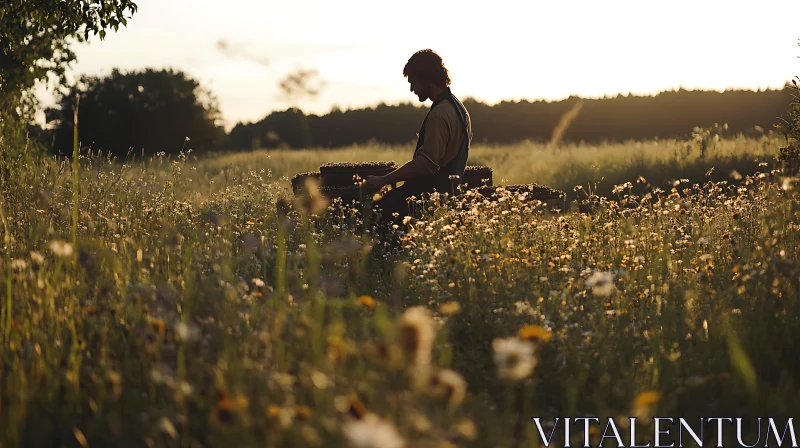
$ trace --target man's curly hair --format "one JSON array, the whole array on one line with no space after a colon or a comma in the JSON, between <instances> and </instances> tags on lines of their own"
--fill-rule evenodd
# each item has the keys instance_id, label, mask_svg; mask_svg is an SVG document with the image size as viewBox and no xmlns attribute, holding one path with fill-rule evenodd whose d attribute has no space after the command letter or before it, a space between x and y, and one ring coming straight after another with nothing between
<instances>
[{"instance_id":1,"label":"man's curly hair","mask_svg":"<svg viewBox=\"0 0 800 448\"><path fill-rule=\"evenodd\" d=\"M403 70L404 77L413 77L426 82L430 82L442 86L449 86L451 82L448 69L444 65L442 59L437 53L430 49L425 49L416 52L408 61Z\"/></svg>"}]
</instances>

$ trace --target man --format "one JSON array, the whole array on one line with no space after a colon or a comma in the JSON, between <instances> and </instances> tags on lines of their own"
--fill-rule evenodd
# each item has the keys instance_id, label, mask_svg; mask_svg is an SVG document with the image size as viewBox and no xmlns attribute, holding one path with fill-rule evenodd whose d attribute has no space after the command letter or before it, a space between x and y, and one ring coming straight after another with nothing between
<instances>
[{"instance_id":1,"label":"man","mask_svg":"<svg viewBox=\"0 0 800 448\"><path fill-rule=\"evenodd\" d=\"M414 196L419 199L421 195L436 191L453 195L458 193L458 187L462 181L472 138L471 120L466 108L451 92L449 86L451 82L448 71L439 55L430 49L417 51L409 60L403 69L403 75L408 78L410 89L423 102L429 99L433 102L420 130L413 158L395 171L383 176L371 176L366 179L366 187L368 191L378 190L389 183L405 182L402 186L389 192L375 203L381 214L380 221L384 223L401 221L404 216L411 214L407 198Z\"/></svg>"}]
</instances>

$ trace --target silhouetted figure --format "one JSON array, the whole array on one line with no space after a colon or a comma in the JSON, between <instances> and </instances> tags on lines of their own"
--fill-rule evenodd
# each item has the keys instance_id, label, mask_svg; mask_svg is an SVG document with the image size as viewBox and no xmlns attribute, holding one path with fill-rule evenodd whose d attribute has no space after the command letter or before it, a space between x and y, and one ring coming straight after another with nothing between
<instances>
[{"instance_id":1,"label":"silhouetted figure","mask_svg":"<svg viewBox=\"0 0 800 448\"><path fill-rule=\"evenodd\" d=\"M423 195L436 191L453 195L462 181L473 134L470 117L464 105L451 93L449 73L440 56L430 49L417 51L406 63L403 72L410 85L410 91L417 95L420 101L433 100L432 105L421 127L413 158L395 171L383 176L371 176L366 179L367 190L377 190L388 184L404 182L401 187L391 190L376 203L380 216L379 223L401 222L404 216L413 214L407 200L413 196L419 199Z\"/></svg>"}]
</instances>

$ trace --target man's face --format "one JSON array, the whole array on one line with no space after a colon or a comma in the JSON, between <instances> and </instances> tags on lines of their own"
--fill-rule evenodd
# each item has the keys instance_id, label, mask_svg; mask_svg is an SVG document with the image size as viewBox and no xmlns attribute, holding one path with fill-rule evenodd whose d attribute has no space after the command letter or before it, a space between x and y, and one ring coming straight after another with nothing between
<instances>
[{"instance_id":1,"label":"man's face","mask_svg":"<svg viewBox=\"0 0 800 448\"><path fill-rule=\"evenodd\" d=\"M421 82L418 78L409 76L408 81L410 85L410 91L417 95L420 101L422 102L426 101L429 97L429 89L428 84Z\"/></svg>"}]
</instances>

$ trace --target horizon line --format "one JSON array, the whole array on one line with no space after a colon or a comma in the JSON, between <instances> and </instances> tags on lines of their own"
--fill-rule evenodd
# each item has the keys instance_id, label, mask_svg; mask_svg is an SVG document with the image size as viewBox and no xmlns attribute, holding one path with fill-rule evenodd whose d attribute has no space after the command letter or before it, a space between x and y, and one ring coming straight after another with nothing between
<instances>
[{"instance_id":1,"label":"horizon line","mask_svg":"<svg viewBox=\"0 0 800 448\"><path fill-rule=\"evenodd\" d=\"M726 87L721 89L707 88L697 88L673 87L653 93L647 93L617 92L613 94L606 93L602 95L591 95L583 96L575 93L565 96L550 98L539 97L537 98L521 97L517 99L513 98L505 98L495 102L485 101L471 95L466 95L460 98L463 101L476 103L493 107L501 104L510 103L516 104L521 103L557 103L575 98L582 100L597 100L612 99L622 97L626 98L635 97L643 98L654 97L667 93L690 92L715 93L723 94L727 92L744 92L761 93L770 91L775 92L781 91L792 87L788 80L782 87L751 88L743 87ZM307 113L301 106L290 106L272 110L256 121L234 121L232 127L241 124L254 124L274 113L279 113L297 109L306 116L315 116L320 117L329 115L336 111L342 113L369 110L374 110L379 107L384 106L394 107L401 106L411 106L418 109L428 107L429 100L417 105L412 101L407 100L399 101L389 101L383 100L369 105L344 108L334 104L324 113Z\"/></svg>"}]
</instances>

